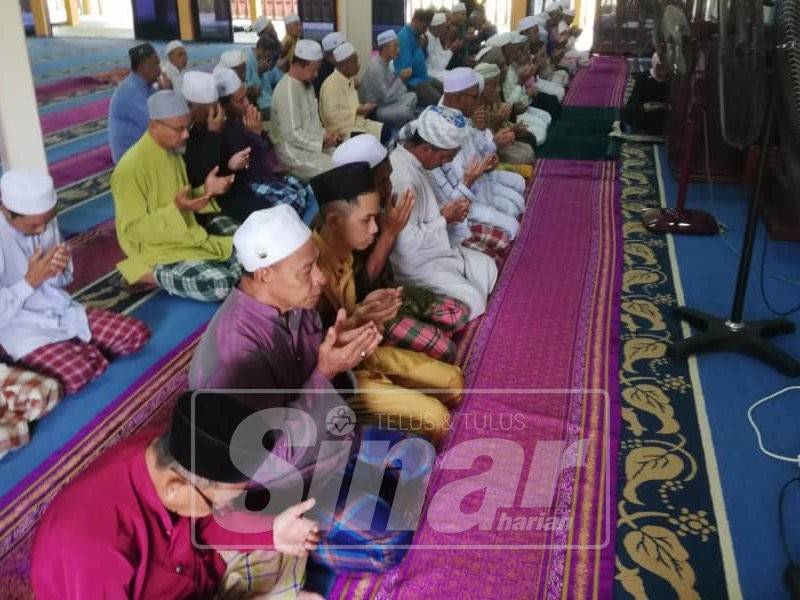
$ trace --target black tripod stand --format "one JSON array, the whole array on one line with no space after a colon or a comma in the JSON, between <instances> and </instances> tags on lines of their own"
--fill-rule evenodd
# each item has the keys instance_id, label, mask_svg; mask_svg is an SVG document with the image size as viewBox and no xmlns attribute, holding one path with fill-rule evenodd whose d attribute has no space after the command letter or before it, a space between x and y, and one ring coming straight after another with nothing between
<instances>
[{"instance_id":1,"label":"black tripod stand","mask_svg":"<svg viewBox=\"0 0 800 600\"><path fill-rule=\"evenodd\" d=\"M744 239L731 315L727 320L687 307L676 307L672 312L701 332L696 335L673 343L670 348L671 355L680 358L685 358L692 354L721 351L730 351L750 355L767 363L788 376L800 376L800 362L772 345L766 340L777 335L793 333L796 329L792 322L782 319L748 322L742 321L744 304L749 276L769 144L773 131L777 100L776 93L771 90L759 159L756 184L749 207Z\"/></svg>"}]
</instances>

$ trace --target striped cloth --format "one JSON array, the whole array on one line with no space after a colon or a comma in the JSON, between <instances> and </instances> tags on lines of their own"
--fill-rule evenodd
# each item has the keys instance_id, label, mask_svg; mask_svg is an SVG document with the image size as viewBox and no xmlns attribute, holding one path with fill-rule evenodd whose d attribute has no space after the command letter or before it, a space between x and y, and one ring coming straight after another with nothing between
<instances>
[{"instance_id":1,"label":"striped cloth","mask_svg":"<svg viewBox=\"0 0 800 600\"><path fill-rule=\"evenodd\" d=\"M22 447L30 441L29 424L45 415L57 405L61 396L60 384L54 379L26 370L0 363L0 459L10 451Z\"/></svg>"},{"instance_id":2,"label":"striped cloth","mask_svg":"<svg viewBox=\"0 0 800 600\"><path fill-rule=\"evenodd\" d=\"M470 225L471 236L462 242L463 246L482 252L493 258L497 261L501 260L510 244L510 240L507 234L501 229L495 226L483 223L474 223Z\"/></svg>"},{"instance_id":3,"label":"striped cloth","mask_svg":"<svg viewBox=\"0 0 800 600\"><path fill-rule=\"evenodd\" d=\"M463 327L469 319L469 309L466 304L453 298L442 296L434 296L432 302L421 311L407 311L405 301L397 318L386 324L384 331L384 344L424 353L435 359L452 363L456 354L456 347L450 336Z\"/></svg>"},{"instance_id":4,"label":"striped cloth","mask_svg":"<svg viewBox=\"0 0 800 600\"><path fill-rule=\"evenodd\" d=\"M295 600L302 589L305 581L307 557L300 558L282 554L275 551L256 551L245 553L233 551L219 552L228 565L219 588L221 597L225 599L244 599Z\"/></svg>"},{"instance_id":5,"label":"striped cloth","mask_svg":"<svg viewBox=\"0 0 800 600\"><path fill-rule=\"evenodd\" d=\"M318 203L311 187L292 176L287 176L267 182L257 182L251 183L251 190L254 195L264 200L264 209L281 204L286 204L292 207L306 224L309 225L318 212Z\"/></svg>"},{"instance_id":6,"label":"striped cloth","mask_svg":"<svg viewBox=\"0 0 800 600\"><path fill-rule=\"evenodd\" d=\"M187 261L165 265L157 265L154 272L157 283L171 295L190 298L194 300L211 302L224 300L237 283L242 273L242 268L233 254L227 261Z\"/></svg>"}]
</instances>

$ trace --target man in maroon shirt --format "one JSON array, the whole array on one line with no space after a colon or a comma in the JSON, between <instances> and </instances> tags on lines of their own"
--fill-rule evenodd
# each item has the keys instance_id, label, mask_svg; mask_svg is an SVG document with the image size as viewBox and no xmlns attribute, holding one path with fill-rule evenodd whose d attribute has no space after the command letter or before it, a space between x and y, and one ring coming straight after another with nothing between
<instances>
[{"instance_id":1,"label":"man in maroon shirt","mask_svg":"<svg viewBox=\"0 0 800 600\"><path fill-rule=\"evenodd\" d=\"M193 407L191 392L180 396L167 433L148 430L119 443L60 493L48 508L38 528L33 545L31 577L37 599L86 600L97 598L174 599L215 597L227 567L218 550L262 548L301 558L319 542L318 525L302 515L316 504L312 498L293 506L271 519L254 513L232 513L231 507L249 485L249 478L236 465L251 465L253 474L269 454L261 439L255 446L243 447L233 433L252 412L227 395L203 393ZM308 594L297 591L300 599Z\"/></svg>"}]
</instances>

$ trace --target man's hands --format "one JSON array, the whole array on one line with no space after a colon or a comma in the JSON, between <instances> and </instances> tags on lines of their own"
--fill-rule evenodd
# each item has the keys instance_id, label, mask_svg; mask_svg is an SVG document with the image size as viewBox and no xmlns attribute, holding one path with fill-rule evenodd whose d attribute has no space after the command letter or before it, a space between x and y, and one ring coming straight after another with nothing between
<instances>
[{"instance_id":1,"label":"man's hands","mask_svg":"<svg viewBox=\"0 0 800 600\"><path fill-rule=\"evenodd\" d=\"M219 103L213 103L209 109L207 117L207 127L209 131L218 133L222 131L225 123L225 114Z\"/></svg>"},{"instance_id":2,"label":"man's hands","mask_svg":"<svg viewBox=\"0 0 800 600\"><path fill-rule=\"evenodd\" d=\"M504 148L510 145L516 140L513 128L503 128L495 133L494 137L494 141L495 145L499 148Z\"/></svg>"},{"instance_id":3,"label":"man's hands","mask_svg":"<svg viewBox=\"0 0 800 600\"><path fill-rule=\"evenodd\" d=\"M257 135L261 135L263 131L263 124L260 111L256 106L249 104L244 115L244 124L246 128Z\"/></svg>"},{"instance_id":4,"label":"man's hands","mask_svg":"<svg viewBox=\"0 0 800 600\"><path fill-rule=\"evenodd\" d=\"M373 102L369 102L361 105L357 109L357 114L362 116L366 116L368 115L377 108L377 104Z\"/></svg>"},{"instance_id":5,"label":"man's hands","mask_svg":"<svg viewBox=\"0 0 800 600\"><path fill-rule=\"evenodd\" d=\"M337 147L341 142L341 138L338 134L326 132L324 136L323 143L323 149Z\"/></svg>"},{"instance_id":6,"label":"man's hands","mask_svg":"<svg viewBox=\"0 0 800 600\"><path fill-rule=\"evenodd\" d=\"M485 157L487 158L474 160L468 166L464 173L464 183L467 188L471 188L475 181L483 175L487 170L491 162L491 157Z\"/></svg>"},{"instance_id":7,"label":"man's hands","mask_svg":"<svg viewBox=\"0 0 800 600\"><path fill-rule=\"evenodd\" d=\"M190 212L198 212L204 208L210 202L211 196L209 193L197 198L191 198L191 188L187 185L176 194L175 203L179 210Z\"/></svg>"},{"instance_id":8,"label":"man's hands","mask_svg":"<svg viewBox=\"0 0 800 600\"><path fill-rule=\"evenodd\" d=\"M302 516L315 505L315 499L311 498L304 502L290 507L275 517L273 524L273 541L276 552L298 557L305 556L310 551L315 549L320 539L319 527L316 522Z\"/></svg>"},{"instance_id":9,"label":"man's hands","mask_svg":"<svg viewBox=\"0 0 800 600\"><path fill-rule=\"evenodd\" d=\"M412 75L412 70L410 67L403 69L400 71L399 76L403 81L407 81Z\"/></svg>"},{"instance_id":10,"label":"man's hands","mask_svg":"<svg viewBox=\"0 0 800 600\"><path fill-rule=\"evenodd\" d=\"M69 263L70 257L70 252L66 244L62 243L53 247L46 252L42 249L37 247L29 259L29 263L25 279L32 288L36 289L47 280L60 274L65 270Z\"/></svg>"},{"instance_id":11,"label":"man's hands","mask_svg":"<svg viewBox=\"0 0 800 600\"><path fill-rule=\"evenodd\" d=\"M354 368L365 358L373 353L383 339L375 324L371 322L355 328L347 329L347 316L344 310L340 309L337 314L336 322L328 329L325 338L320 346L318 355L317 370L327 378L332 379L338 374Z\"/></svg>"},{"instance_id":12,"label":"man's hands","mask_svg":"<svg viewBox=\"0 0 800 600\"><path fill-rule=\"evenodd\" d=\"M451 202L445 205L441 209L441 213L445 220L448 224L461 222L466 218L469 211L470 201L464 198Z\"/></svg>"},{"instance_id":13,"label":"man's hands","mask_svg":"<svg viewBox=\"0 0 800 600\"><path fill-rule=\"evenodd\" d=\"M409 220L416 200L413 190L407 189L403 196L402 200L398 199L397 194L393 194L389 206L382 216L381 223L382 230L396 237L404 228Z\"/></svg>"},{"instance_id":14,"label":"man's hands","mask_svg":"<svg viewBox=\"0 0 800 600\"><path fill-rule=\"evenodd\" d=\"M508 103L502 103L498 110L500 117L505 121L509 119L512 113L512 105Z\"/></svg>"},{"instance_id":15,"label":"man's hands","mask_svg":"<svg viewBox=\"0 0 800 600\"><path fill-rule=\"evenodd\" d=\"M452 42L450 46L450 50L454 53L458 53L459 52L463 49L464 43L464 42L461 38L457 38Z\"/></svg>"},{"instance_id":16,"label":"man's hands","mask_svg":"<svg viewBox=\"0 0 800 600\"><path fill-rule=\"evenodd\" d=\"M397 288L387 288L375 290L369 293L361 303L357 304L351 318L355 323L359 325L371 322L382 332L385 323L390 320L395 318L402 304L402 287Z\"/></svg>"},{"instance_id":17,"label":"man's hands","mask_svg":"<svg viewBox=\"0 0 800 600\"><path fill-rule=\"evenodd\" d=\"M223 176L225 177L218 176L219 166L215 166L208 175L205 181L205 190L207 195L216 196L225 194L233 183L235 175Z\"/></svg>"},{"instance_id":18,"label":"man's hands","mask_svg":"<svg viewBox=\"0 0 800 600\"><path fill-rule=\"evenodd\" d=\"M488 126L488 120L487 113L485 107L481 104L474 112L472 118L474 124L477 129L481 130L485 130Z\"/></svg>"},{"instance_id":19,"label":"man's hands","mask_svg":"<svg viewBox=\"0 0 800 600\"><path fill-rule=\"evenodd\" d=\"M173 89L173 84L170 78L166 74L162 72L159 76L157 80L157 87L161 90L169 90Z\"/></svg>"},{"instance_id":20,"label":"man's hands","mask_svg":"<svg viewBox=\"0 0 800 600\"><path fill-rule=\"evenodd\" d=\"M232 155L228 162L228 167L230 171L238 171L246 169L249 167L251 148L248 147Z\"/></svg>"}]
</instances>

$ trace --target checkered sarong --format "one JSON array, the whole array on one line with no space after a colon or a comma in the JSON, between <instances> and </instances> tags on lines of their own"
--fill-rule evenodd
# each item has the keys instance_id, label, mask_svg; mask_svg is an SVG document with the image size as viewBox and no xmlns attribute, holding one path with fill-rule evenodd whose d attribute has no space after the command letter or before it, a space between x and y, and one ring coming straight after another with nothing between
<instances>
[{"instance_id":1,"label":"checkered sarong","mask_svg":"<svg viewBox=\"0 0 800 600\"><path fill-rule=\"evenodd\" d=\"M475 223L470 226L472 235L461 243L464 246L479 251L493 258L497 261L503 257L505 250L510 246L510 240L507 234L501 229L495 226L483 223Z\"/></svg>"},{"instance_id":2,"label":"checkered sarong","mask_svg":"<svg viewBox=\"0 0 800 600\"><path fill-rule=\"evenodd\" d=\"M277 600L295 600L304 586L307 557L300 558L282 554L275 551L262 550L245 553L230 551L219 552L228 565L219 588L221 598L241 600L245 598Z\"/></svg>"},{"instance_id":3,"label":"checkered sarong","mask_svg":"<svg viewBox=\"0 0 800 600\"><path fill-rule=\"evenodd\" d=\"M11 450L24 446L30 439L29 423L39 419L50 411L60 400L60 386L57 380L24 369L0 364L0 458Z\"/></svg>"},{"instance_id":4,"label":"checkered sarong","mask_svg":"<svg viewBox=\"0 0 800 600\"><path fill-rule=\"evenodd\" d=\"M92 337L88 344L77 340L69 340L46 345L33 351L20 359L19 364L36 372L57 379L63 386L65 393L70 394L76 392L103 373L108 367L108 357L123 356L136 352L149 341L150 331L146 324L134 318L108 311L86 307L88 322Z\"/></svg>"},{"instance_id":5,"label":"checkered sarong","mask_svg":"<svg viewBox=\"0 0 800 600\"><path fill-rule=\"evenodd\" d=\"M235 220L224 214L215 214L205 221L204 227L209 234L219 236L231 236L235 233L239 226L239 225Z\"/></svg>"},{"instance_id":6,"label":"checkered sarong","mask_svg":"<svg viewBox=\"0 0 800 600\"><path fill-rule=\"evenodd\" d=\"M306 224L309 224L318 211L318 205L313 191L310 185L306 184L292 176L286 176L267 182L251 183L251 190L256 196L264 199L264 207L268 208L281 204L286 204L292 207Z\"/></svg>"},{"instance_id":7,"label":"checkered sarong","mask_svg":"<svg viewBox=\"0 0 800 600\"><path fill-rule=\"evenodd\" d=\"M421 312L410 312L402 309L397 318L387 324L384 331L384 342L388 345L424 353L435 359L452 363L456 354L456 347L451 339L451 335L465 326L469 318L469 309L466 304L453 298L441 296L435 296L432 302Z\"/></svg>"},{"instance_id":8,"label":"checkered sarong","mask_svg":"<svg viewBox=\"0 0 800 600\"><path fill-rule=\"evenodd\" d=\"M229 259L222 261L187 261L165 265L157 265L154 272L157 283L171 295L186 297L194 300L211 302L224 300L237 283L242 273L242 268L233 254Z\"/></svg>"}]
</instances>

